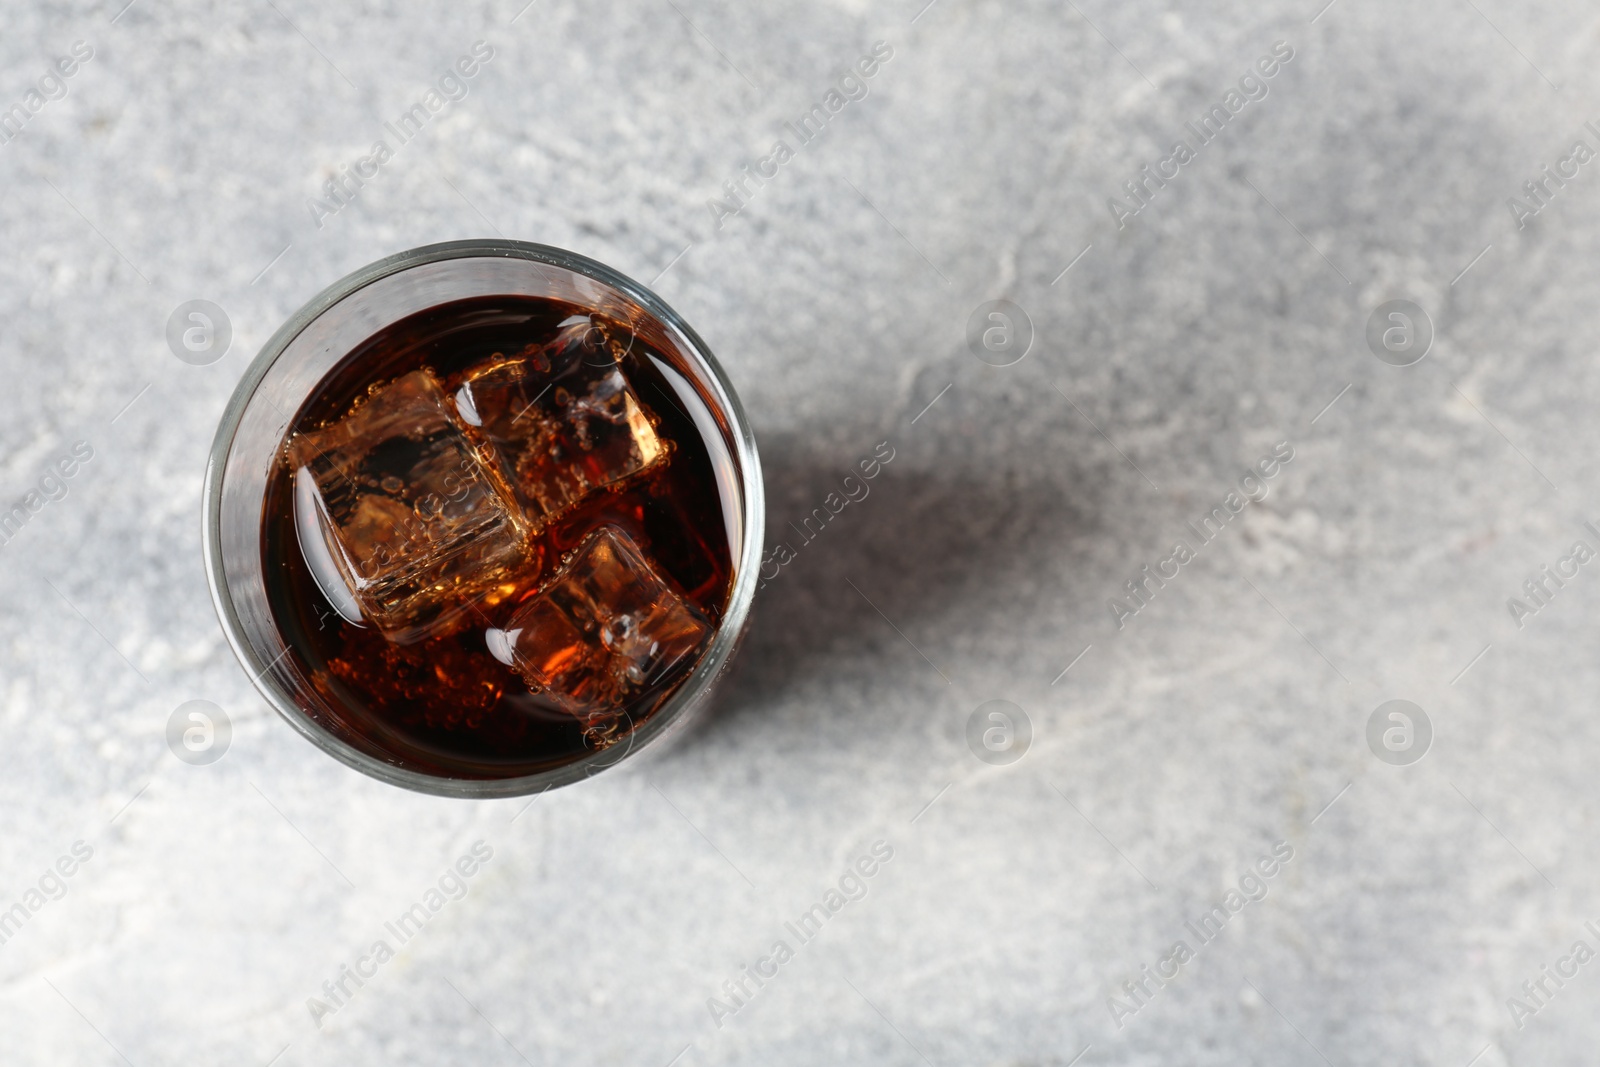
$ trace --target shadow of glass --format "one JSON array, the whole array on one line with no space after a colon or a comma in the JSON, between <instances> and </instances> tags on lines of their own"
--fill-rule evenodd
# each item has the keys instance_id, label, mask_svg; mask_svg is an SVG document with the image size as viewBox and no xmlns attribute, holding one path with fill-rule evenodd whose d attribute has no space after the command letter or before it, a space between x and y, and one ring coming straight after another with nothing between
<instances>
[{"instance_id":1,"label":"shadow of glass","mask_svg":"<svg viewBox=\"0 0 1600 1067\"><path fill-rule=\"evenodd\" d=\"M979 618L990 618L1002 591L1053 582L1083 561L1083 535L1094 527L1105 474L1103 467L1081 468L1068 459L1056 464L1028 463L1029 473L942 461L930 467L899 442L893 459L870 481L861 480L857 462L873 453L870 445L858 456L820 450L800 439L782 437L762 442L768 508L767 565L738 661L723 681L702 728L710 730L830 669L830 663L858 656L863 645L904 641L943 675L943 660L959 656ZM922 647L907 634L937 634L934 646ZM780 567L779 545L785 545L793 556ZM860 498L842 505L848 490ZM858 479L846 486L844 476L853 472Z\"/></svg>"}]
</instances>

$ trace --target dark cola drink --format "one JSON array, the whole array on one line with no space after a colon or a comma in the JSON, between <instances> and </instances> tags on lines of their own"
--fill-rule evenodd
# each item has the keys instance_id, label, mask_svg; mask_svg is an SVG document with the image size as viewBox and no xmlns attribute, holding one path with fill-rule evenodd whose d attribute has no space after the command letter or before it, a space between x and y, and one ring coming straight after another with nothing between
<instances>
[{"instance_id":1,"label":"dark cola drink","mask_svg":"<svg viewBox=\"0 0 1600 1067\"><path fill-rule=\"evenodd\" d=\"M272 614L300 668L340 721L324 724L399 767L454 778L512 778L539 772L623 741L689 677L728 608L733 567L730 523L718 490L718 467L731 463L720 434L686 414L683 377L629 325L559 300L487 296L449 303L403 319L368 338L324 377L292 419L266 487L262 545Z\"/></svg>"}]
</instances>

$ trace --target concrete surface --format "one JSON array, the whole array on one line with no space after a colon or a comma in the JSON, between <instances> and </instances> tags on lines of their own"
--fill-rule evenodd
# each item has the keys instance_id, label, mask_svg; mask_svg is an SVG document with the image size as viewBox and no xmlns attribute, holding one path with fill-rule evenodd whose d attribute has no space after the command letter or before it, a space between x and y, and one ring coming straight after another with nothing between
<instances>
[{"instance_id":1,"label":"concrete surface","mask_svg":"<svg viewBox=\"0 0 1600 1067\"><path fill-rule=\"evenodd\" d=\"M7 254L0 258L0 488L28 520L0 549L1 908L21 904L0 954L0 1058L9 1064L645 1064L1589 1064L1600 1026L1600 935L1600 861L1593 858L1599 574L1572 546L1600 547L1596 360L1600 164L1571 162L1574 141L1600 151L1600 21L1586 5L1479 0L1163 3L831 2L367 3L360 10L288 0L224 4L15 5L0 43L0 104L28 115L0 155ZM764 449L774 542L884 441L895 454L883 474L770 582L715 720L663 758L522 804L410 796L341 768L271 715L224 644L205 587L199 547L201 471L217 420L239 374L272 330L318 289L367 261L426 242L495 233L574 248L655 285L711 343L741 390ZM307 206L481 39L494 54L347 205ZM1120 228L1109 204L1282 41L1294 56ZM1368 350L1367 319L1389 299L1414 300L1436 327L1425 359L1397 368ZM1024 308L1035 336L1020 363L991 367L968 349L968 317L1001 297ZM220 304L234 335L220 361L191 367L167 348L167 317L192 298ZM216 763L191 767L168 751L168 717L196 698L225 709L232 745ZM1032 740L1020 761L991 766L968 747L968 718L993 699L1023 708ZM1162 561L1281 442L1294 457L1188 562ZM893 52L808 145L786 131L880 40ZM793 153L736 213L707 206L782 138ZM1393 698L1421 707L1433 737L1420 762L1380 761L1386 729L1410 760L1422 735L1373 711ZM1107 606L1146 565L1174 576L1136 614ZM445 878L440 907L403 946L386 928ZM1548 165L1577 174L1517 215L1506 204ZM93 54L33 102L26 96L78 40ZM65 482L39 481L82 440L93 453ZM1522 590L1544 566L1576 573L1535 600ZM785 926L821 902L820 932L803 942ZM1189 930L1215 907L1227 921L1208 943ZM481 840L470 879L443 876Z\"/></svg>"}]
</instances>

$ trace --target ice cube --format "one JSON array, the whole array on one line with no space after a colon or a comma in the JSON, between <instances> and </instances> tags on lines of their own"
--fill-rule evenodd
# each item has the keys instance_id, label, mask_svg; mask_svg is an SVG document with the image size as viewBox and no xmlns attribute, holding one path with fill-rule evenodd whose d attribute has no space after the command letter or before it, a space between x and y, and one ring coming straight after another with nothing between
<instances>
[{"instance_id":1,"label":"ice cube","mask_svg":"<svg viewBox=\"0 0 1600 1067\"><path fill-rule=\"evenodd\" d=\"M629 534L615 525L604 525L589 535L576 551L570 563L514 613L503 630L489 630L486 642L491 652L518 671L533 690L540 691L580 720L591 743L600 746L617 739L622 712L632 698L669 675L673 668L692 659L709 638L713 628L701 611L674 591L655 570Z\"/></svg>"},{"instance_id":2,"label":"ice cube","mask_svg":"<svg viewBox=\"0 0 1600 1067\"><path fill-rule=\"evenodd\" d=\"M348 617L352 605L394 641L408 642L449 629L472 610L472 601L505 579L527 552L527 530L505 488L455 420L448 398L430 372L418 369L372 392L350 415L325 429L297 435L288 444L288 459L295 471L297 524L304 556L336 607Z\"/></svg>"},{"instance_id":3,"label":"ice cube","mask_svg":"<svg viewBox=\"0 0 1600 1067\"><path fill-rule=\"evenodd\" d=\"M563 322L553 342L530 345L516 355L494 359L470 372L454 394L457 412L498 451L519 502L536 523L550 520L574 506L591 492L616 483L656 465L667 455L668 445L657 433L653 418L627 380L618 361L626 352L625 345L589 317L575 315Z\"/></svg>"}]
</instances>

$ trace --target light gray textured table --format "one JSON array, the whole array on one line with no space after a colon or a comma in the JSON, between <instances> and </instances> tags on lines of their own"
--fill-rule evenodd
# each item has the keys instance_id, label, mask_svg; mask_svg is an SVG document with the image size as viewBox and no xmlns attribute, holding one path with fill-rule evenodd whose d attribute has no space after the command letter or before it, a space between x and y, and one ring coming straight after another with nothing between
<instances>
[{"instance_id":1,"label":"light gray textured table","mask_svg":"<svg viewBox=\"0 0 1600 1067\"><path fill-rule=\"evenodd\" d=\"M1600 570L1572 546L1600 549L1596 362L1600 163L1574 159L1600 146L1600 22L1585 4L1468 0L1223 3L814 3L388 3L348 12L299 0L219 3L13 4L1 42L0 110L19 105L0 155L6 254L0 261L0 488L27 520L0 548L0 797L0 1059L7 1064L1157 1064L1590 1064L1599 1038L1600 950L1600 867L1593 858ZM378 785L322 756L268 711L224 643L206 590L199 547L200 476L225 399L262 341L306 298L364 262L425 242L497 234L574 248L651 284L707 338L740 390L762 443L772 542L800 547L760 596L746 648L706 728L660 758L524 803L440 801ZM1436 332L1421 362L1393 367L1368 348L1368 317L1394 298L1419 304ZM226 356L192 367L168 350L167 317L188 299L214 300L232 323ZM168 751L168 717L193 698L223 707L234 731L223 759L190 767ZM988 366L967 345L969 316L1001 297L1025 309L1034 337L1020 363ZM1033 736L1021 760L989 766L968 747L968 718L991 699L1023 708ZM895 455L870 490L803 547L790 529L884 441ZM480 841L491 855L403 946L387 928ZM1393 698L1421 707L1410 737L1386 763L1367 742L1368 717ZM432 112L425 94L479 40L493 55ZM828 107L828 90L881 40L893 55ZM1240 478L1283 442L1293 454L1246 504ZM376 171L345 204L318 198L342 166ZM829 893L877 841L882 861L829 912ZM1238 490L1240 509L1207 544L1188 529ZM1147 567L1172 575L1135 615L1125 586ZM1280 41L1293 56L1235 98L1227 94ZM789 127L819 103L830 121L806 144ZM777 173L728 207L743 165ZM63 482L48 476L80 441L93 453ZM1204 146L1191 129L1215 105L1229 119ZM387 126L410 112L422 129L403 143ZM47 77L78 40L93 56ZM787 927L820 901L814 937ZM1146 207L1124 198L1149 166Z\"/></svg>"}]
</instances>

